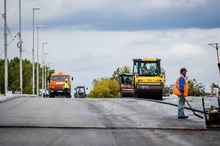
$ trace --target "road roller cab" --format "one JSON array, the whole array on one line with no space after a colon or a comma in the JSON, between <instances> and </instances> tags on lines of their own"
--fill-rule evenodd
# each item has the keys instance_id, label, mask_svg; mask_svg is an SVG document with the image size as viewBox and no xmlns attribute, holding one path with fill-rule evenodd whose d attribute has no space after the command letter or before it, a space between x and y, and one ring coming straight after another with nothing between
<instances>
[{"instance_id":1,"label":"road roller cab","mask_svg":"<svg viewBox=\"0 0 220 146\"><path fill-rule=\"evenodd\" d=\"M133 80L133 75L131 74L120 74L119 77L120 93L120 97L133 97L134 93Z\"/></svg>"},{"instance_id":2,"label":"road roller cab","mask_svg":"<svg viewBox=\"0 0 220 146\"><path fill-rule=\"evenodd\" d=\"M142 59L133 59L133 77L134 93L134 97L145 98L153 99L162 100L164 83L164 77L161 73L160 59L154 58L144 58Z\"/></svg>"}]
</instances>

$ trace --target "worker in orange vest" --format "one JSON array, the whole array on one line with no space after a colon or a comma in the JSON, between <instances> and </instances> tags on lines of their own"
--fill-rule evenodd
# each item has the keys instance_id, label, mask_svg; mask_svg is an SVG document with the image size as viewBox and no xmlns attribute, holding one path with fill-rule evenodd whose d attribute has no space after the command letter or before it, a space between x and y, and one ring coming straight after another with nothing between
<instances>
[{"instance_id":1,"label":"worker in orange vest","mask_svg":"<svg viewBox=\"0 0 220 146\"><path fill-rule=\"evenodd\" d=\"M186 74L187 72L186 68L182 68L180 69L180 73L177 77L174 85L173 94L178 96L179 97L178 110L178 118L181 119L187 119L188 117L189 116L185 116L184 112L185 98L187 95L188 97L188 88L189 90L188 82L186 78Z\"/></svg>"}]
</instances>

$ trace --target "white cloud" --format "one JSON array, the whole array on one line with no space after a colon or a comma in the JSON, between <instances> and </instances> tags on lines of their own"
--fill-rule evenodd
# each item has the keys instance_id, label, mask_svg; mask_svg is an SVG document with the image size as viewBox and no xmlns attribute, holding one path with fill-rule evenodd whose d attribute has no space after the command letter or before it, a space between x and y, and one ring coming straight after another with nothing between
<instances>
[{"instance_id":1,"label":"white cloud","mask_svg":"<svg viewBox=\"0 0 220 146\"><path fill-rule=\"evenodd\" d=\"M195 45L184 43L180 43L182 44L175 44L170 48L168 52L169 54L173 54L173 56L179 58L179 59L188 58L195 58L195 56L198 57L202 57L206 55L205 53L207 52L201 47L197 45Z\"/></svg>"}]
</instances>

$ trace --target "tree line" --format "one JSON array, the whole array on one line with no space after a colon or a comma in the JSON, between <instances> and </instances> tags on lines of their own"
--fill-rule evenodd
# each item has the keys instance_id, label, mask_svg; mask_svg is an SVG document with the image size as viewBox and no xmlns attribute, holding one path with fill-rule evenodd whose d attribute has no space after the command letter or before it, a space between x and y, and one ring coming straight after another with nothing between
<instances>
[{"instance_id":1,"label":"tree line","mask_svg":"<svg viewBox=\"0 0 220 146\"><path fill-rule=\"evenodd\" d=\"M111 77L102 77L97 79L93 79L92 85L93 83L93 88L89 94L88 93L88 97L95 98L113 98L120 97L120 92L119 81L119 75L121 74L128 73L132 73L131 67L129 66L125 66L121 67L118 67L113 73ZM197 82L196 79L189 79L189 77L187 77L187 78L189 82L189 96L203 96L206 94L205 91L205 85L202 84ZM164 96L171 95L172 95L173 89L173 84L169 85L166 85L166 72L162 67L161 69L161 73L165 78L165 83L163 93Z\"/></svg>"},{"instance_id":2,"label":"tree line","mask_svg":"<svg viewBox=\"0 0 220 146\"><path fill-rule=\"evenodd\" d=\"M131 73L131 69L130 66L123 66L122 68L118 67L113 73L111 77L102 77L97 79L93 79L92 85L93 83L93 89L88 95L88 97L95 98L104 98L102 97L111 98L115 98L120 97L119 86L119 75L125 73Z\"/></svg>"},{"instance_id":3,"label":"tree line","mask_svg":"<svg viewBox=\"0 0 220 146\"><path fill-rule=\"evenodd\" d=\"M20 59L17 57L14 58L10 60L6 60L8 61L8 90L14 92L19 91L20 89ZM22 62L22 72L23 76L22 80L23 88L23 94L31 94L32 92L32 87L33 75L32 70L33 72L32 65L33 65L32 62L26 59L23 59ZM0 90L1 94L3 94L5 93L4 89L5 85L4 66L4 59L0 59ZM42 87L42 67L40 63L39 66L39 87ZM33 64L35 65L35 86L36 88L37 86L37 79L36 75L37 73L36 71L37 67L37 63ZM49 76L56 71L54 70L49 70ZM49 68L46 65L46 67L47 72ZM35 92L35 93L37 92L35 87ZM45 70L45 66L43 69ZM45 78L48 78L48 74L47 77Z\"/></svg>"}]
</instances>

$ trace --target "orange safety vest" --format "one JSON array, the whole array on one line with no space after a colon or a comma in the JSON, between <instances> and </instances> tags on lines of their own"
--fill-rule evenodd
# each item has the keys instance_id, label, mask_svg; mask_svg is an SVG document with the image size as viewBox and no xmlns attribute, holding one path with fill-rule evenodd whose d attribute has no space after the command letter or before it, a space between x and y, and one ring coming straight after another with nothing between
<instances>
[{"instance_id":1,"label":"orange safety vest","mask_svg":"<svg viewBox=\"0 0 220 146\"><path fill-rule=\"evenodd\" d=\"M185 77L181 74L180 73L177 77L174 85L173 94L179 96L181 95L179 84L179 78L182 76L183 77L185 81L184 90L183 96L185 97L188 96L188 88L189 90L188 82L186 78L187 77Z\"/></svg>"}]
</instances>

